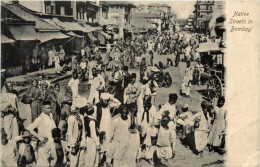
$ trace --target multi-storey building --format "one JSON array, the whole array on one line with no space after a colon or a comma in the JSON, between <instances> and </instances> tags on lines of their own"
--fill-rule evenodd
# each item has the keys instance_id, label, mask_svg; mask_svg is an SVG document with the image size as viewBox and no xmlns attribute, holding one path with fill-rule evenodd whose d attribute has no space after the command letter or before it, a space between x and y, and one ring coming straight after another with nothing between
<instances>
[{"instance_id":1,"label":"multi-storey building","mask_svg":"<svg viewBox=\"0 0 260 167\"><path fill-rule=\"evenodd\" d=\"M149 11L150 10L161 10L165 12L167 14L171 13L171 7L169 5L165 4L149 4L151 5L147 5Z\"/></svg>"},{"instance_id":2,"label":"multi-storey building","mask_svg":"<svg viewBox=\"0 0 260 167\"><path fill-rule=\"evenodd\" d=\"M225 30L224 25L225 17L224 13L225 14L224 8L225 2L223 1L215 1L214 5L213 10L212 18L209 24L210 31L210 35L213 36L225 38Z\"/></svg>"},{"instance_id":3,"label":"multi-storey building","mask_svg":"<svg viewBox=\"0 0 260 167\"><path fill-rule=\"evenodd\" d=\"M188 24L187 24L189 28L189 29L193 29L193 25L194 15L189 15L187 22L188 20Z\"/></svg>"},{"instance_id":4,"label":"multi-storey building","mask_svg":"<svg viewBox=\"0 0 260 167\"><path fill-rule=\"evenodd\" d=\"M36 12L35 14L37 14L41 17L46 18L52 18L54 17L59 19L63 21L69 21L73 20L82 21L90 23L97 23L99 15L98 16L99 10L99 5L98 1L93 2L89 1L73 1L75 0L69 1L53 1L55 0L48 1L44 0L40 0L38 1L19 1L19 4L22 5L27 8Z\"/></svg>"},{"instance_id":5,"label":"multi-storey building","mask_svg":"<svg viewBox=\"0 0 260 167\"><path fill-rule=\"evenodd\" d=\"M209 29L209 22L212 16L213 11L214 1L197 1L195 5L194 4L195 10L193 12L195 17L194 20L194 24L195 30L201 33L208 33Z\"/></svg>"},{"instance_id":6,"label":"multi-storey building","mask_svg":"<svg viewBox=\"0 0 260 167\"><path fill-rule=\"evenodd\" d=\"M139 7L135 8L133 8L131 12L134 13L145 13L143 14L150 13L157 14L161 16L159 23L160 25L160 30L163 29L169 29L169 25L171 21L171 17L172 19L174 15L171 12L171 6L170 6L166 4L151 4L147 5L139 5Z\"/></svg>"}]
</instances>

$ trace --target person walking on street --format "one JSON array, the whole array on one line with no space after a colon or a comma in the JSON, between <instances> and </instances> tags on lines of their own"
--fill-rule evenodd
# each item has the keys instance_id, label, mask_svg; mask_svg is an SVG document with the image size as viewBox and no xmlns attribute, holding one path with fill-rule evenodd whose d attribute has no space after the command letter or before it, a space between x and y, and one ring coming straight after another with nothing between
<instances>
[{"instance_id":1,"label":"person walking on street","mask_svg":"<svg viewBox=\"0 0 260 167\"><path fill-rule=\"evenodd\" d=\"M55 46L52 46L50 50L48 52L48 58L49 56L48 62L48 66L49 68L53 67L53 63L55 59L56 51Z\"/></svg>"},{"instance_id":2,"label":"person walking on street","mask_svg":"<svg viewBox=\"0 0 260 167\"><path fill-rule=\"evenodd\" d=\"M31 111L32 123L41 113L41 92L38 86L38 80L34 79L32 83L31 89L30 87L29 90L29 95L31 100L30 101Z\"/></svg>"},{"instance_id":3,"label":"person walking on street","mask_svg":"<svg viewBox=\"0 0 260 167\"><path fill-rule=\"evenodd\" d=\"M216 150L220 151L221 146L224 144L223 139L225 137L226 125L226 110L224 105L225 103L225 98L223 97L219 97L217 102L217 106L214 107L213 112L213 123L212 128L209 134L208 141L209 146L210 144L210 150L211 152L214 148L214 152Z\"/></svg>"},{"instance_id":4,"label":"person walking on street","mask_svg":"<svg viewBox=\"0 0 260 167\"><path fill-rule=\"evenodd\" d=\"M67 137L68 145L70 149L69 154L70 163L70 167L85 167L85 161L84 163L86 146L85 143L85 131L84 120L83 115L80 114L80 110L85 106L87 105L80 101L78 101L73 103L72 108L71 114L68 118L68 126Z\"/></svg>"},{"instance_id":5,"label":"person walking on street","mask_svg":"<svg viewBox=\"0 0 260 167\"><path fill-rule=\"evenodd\" d=\"M61 111L60 106L61 106L60 103L62 96L61 98L60 90L60 86L57 82L54 86L54 91L51 93L49 98L51 102L51 112L56 125L57 127L59 124Z\"/></svg>"},{"instance_id":6,"label":"person walking on street","mask_svg":"<svg viewBox=\"0 0 260 167\"><path fill-rule=\"evenodd\" d=\"M48 56L47 55L44 47L41 47L40 57L41 59L41 70L46 69L46 68L48 64Z\"/></svg>"},{"instance_id":7,"label":"person walking on street","mask_svg":"<svg viewBox=\"0 0 260 167\"><path fill-rule=\"evenodd\" d=\"M187 66L185 70L185 74L182 84L182 94L186 97L191 97L189 96L190 92L192 78L193 76L192 77L193 72L192 68L190 66L190 61L188 61L186 62Z\"/></svg>"},{"instance_id":8,"label":"person walking on street","mask_svg":"<svg viewBox=\"0 0 260 167\"><path fill-rule=\"evenodd\" d=\"M63 66L65 62L65 52L62 46L63 45L59 45L59 49L60 49L58 53L60 68L61 66L61 72L63 67Z\"/></svg>"},{"instance_id":9,"label":"person walking on street","mask_svg":"<svg viewBox=\"0 0 260 167\"><path fill-rule=\"evenodd\" d=\"M1 109L2 113L1 120L1 127L5 132L7 135L7 139L12 139L17 136L19 135L18 121L17 120L19 111L18 108L18 99L16 94L14 93L13 92L13 87L12 83L9 82L5 84L7 88L6 93L3 93L1 97Z\"/></svg>"},{"instance_id":10,"label":"person walking on street","mask_svg":"<svg viewBox=\"0 0 260 167\"><path fill-rule=\"evenodd\" d=\"M55 54L54 59L55 68L55 72L56 74L60 74L61 67L60 66L60 59L58 55L59 54Z\"/></svg>"},{"instance_id":11,"label":"person walking on street","mask_svg":"<svg viewBox=\"0 0 260 167\"><path fill-rule=\"evenodd\" d=\"M176 57L175 58L175 67L178 67L180 59L180 53L181 51L178 44L176 44L175 53Z\"/></svg>"}]
</instances>

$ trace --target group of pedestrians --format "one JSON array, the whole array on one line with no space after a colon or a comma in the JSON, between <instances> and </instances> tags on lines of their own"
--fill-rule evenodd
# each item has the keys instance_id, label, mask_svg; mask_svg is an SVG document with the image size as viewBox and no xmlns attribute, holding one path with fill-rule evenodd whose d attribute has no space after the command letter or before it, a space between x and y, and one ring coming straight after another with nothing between
<instances>
[{"instance_id":1,"label":"group of pedestrians","mask_svg":"<svg viewBox=\"0 0 260 167\"><path fill-rule=\"evenodd\" d=\"M41 75L38 79L34 79L31 86L22 97L22 102L31 105L31 124L25 128L17 125L22 124L19 113L27 111L19 111L18 95L10 82L6 83L7 92L2 95L1 109L2 113L2 154L1 162L3 166L87 166L91 167L100 166L140 166L140 159L146 159L152 166L156 162L154 157L158 158L162 164L167 165L169 160L179 153L175 146L177 139L176 131L178 127L182 128L182 141L186 146L189 133L194 132L196 153L202 155L204 149L208 144L210 151L218 151L218 148L223 148L226 128L226 111L224 107L225 99L220 97L215 107L204 100L201 104L202 109L195 114L191 113L190 108L187 104L183 104L182 111L177 111L178 96L173 89L168 95L168 101L158 109L155 105L157 91L163 85L170 87L172 83L172 78L162 65L154 63L154 56L156 52L155 41L161 38L165 39L167 35L152 34L141 38L136 38L127 44L120 40L114 47L108 47L106 54L102 54L96 49L91 49L87 45L78 56L72 57L72 77L62 92L59 83L53 85ZM79 82L87 82L90 87L82 90L88 92L88 96L83 96L84 92L79 91ZM135 73L130 73L127 68L135 68L140 65L140 77ZM168 60L167 67L173 66L172 60ZM163 73L163 84L160 77ZM126 66L128 61L130 65Z\"/></svg>"}]
</instances>

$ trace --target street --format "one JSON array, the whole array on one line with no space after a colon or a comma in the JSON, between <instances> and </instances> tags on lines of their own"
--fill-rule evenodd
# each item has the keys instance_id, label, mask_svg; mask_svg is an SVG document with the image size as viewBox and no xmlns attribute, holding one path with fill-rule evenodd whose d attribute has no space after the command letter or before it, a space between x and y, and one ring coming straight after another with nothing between
<instances>
[{"instance_id":1,"label":"street","mask_svg":"<svg viewBox=\"0 0 260 167\"><path fill-rule=\"evenodd\" d=\"M179 67L171 67L164 70L169 72L173 80L173 84L168 88L158 88L155 103L155 105L158 111L158 105L163 104L167 102L169 93L177 93L178 95L177 109L180 109L182 105L186 103L190 106L190 110L194 113L200 111L201 107L200 105L203 99L203 95L199 93L202 90L206 90L206 85L202 86L193 85L191 88L190 98L186 98L180 95L182 79L183 79L184 73L186 67L186 63L180 61ZM198 159L198 156L193 153L190 149L182 145L180 141L179 136L177 136L176 151L176 156L172 159L168 161L171 166L224 166L223 159L225 158L217 153L215 153L212 155L208 155L207 147L204 156L205 157ZM30 120L30 106L20 103L20 114L23 119L27 119L25 123L25 127L29 126ZM88 82L84 82L79 84L79 92L81 96L88 97L89 91L88 86ZM156 65L160 60L164 64L166 64L166 59L170 57L173 61L175 57L174 55L159 55L155 53L154 62ZM70 79L66 79L58 82L61 87L61 91L64 91L64 86L67 85ZM148 162L142 159L140 164L145 167L152 166ZM139 78L139 68L133 70L129 70L130 74L134 72L137 74L137 78ZM194 66L194 63L190 64Z\"/></svg>"}]
</instances>

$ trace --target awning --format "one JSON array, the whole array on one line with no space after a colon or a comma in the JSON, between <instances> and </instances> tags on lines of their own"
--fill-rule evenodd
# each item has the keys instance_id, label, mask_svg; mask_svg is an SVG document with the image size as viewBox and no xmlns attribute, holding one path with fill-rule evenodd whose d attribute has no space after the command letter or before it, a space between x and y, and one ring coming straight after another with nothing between
<instances>
[{"instance_id":1,"label":"awning","mask_svg":"<svg viewBox=\"0 0 260 167\"><path fill-rule=\"evenodd\" d=\"M84 27L80 25L76 22L62 22L56 18L55 17L52 21L57 25L66 31L77 31L88 32Z\"/></svg>"},{"instance_id":2,"label":"awning","mask_svg":"<svg viewBox=\"0 0 260 167\"><path fill-rule=\"evenodd\" d=\"M95 28L90 26L86 24L81 24L87 33L88 32L92 32L97 30Z\"/></svg>"},{"instance_id":3,"label":"awning","mask_svg":"<svg viewBox=\"0 0 260 167\"><path fill-rule=\"evenodd\" d=\"M97 41L97 39L93 34L92 32L88 32L87 34L89 38L93 41Z\"/></svg>"},{"instance_id":4,"label":"awning","mask_svg":"<svg viewBox=\"0 0 260 167\"><path fill-rule=\"evenodd\" d=\"M2 44L13 43L16 41L7 37L2 34L1 35L1 42Z\"/></svg>"},{"instance_id":5,"label":"awning","mask_svg":"<svg viewBox=\"0 0 260 167\"><path fill-rule=\"evenodd\" d=\"M70 31L71 32L69 32L65 34L73 37L84 38L84 36L78 35Z\"/></svg>"},{"instance_id":6,"label":"awning","mask_svg":"<svg viewBox=\"0 0 260 167\"><path fill-rule=\"evenodd\" d=\"M103 31L99 31L99 33L103 35L103 37L104 35L106 39L111 39L111 36Z\"/></svg>"},{"instance_id":7,"label":"awning","mask_svg":"<svg viewBox=\"0 0 260 167\"><path fill-rule=\"evenodd\" d=\"M71 37L60 32L38 32L37 35L37 40L38 38L41 42L42 43L43 43L50 40L57 39L64 39L69 38Z\"/></svg>"},{"instance_id":8,"label":"awning","mask_svg":"<svg viewBox=\"0 0 260 167\"><path fill-rule=\"evenodd\" d=\"M36 35L37 37L36 32L34 26L30 25L9 25L8 28L11 33L16 40L22 40L26 41L31 40L37 40Z\"/></svg>"},{"instance_id":9,"label":"awning","mask_svg":"<svg viewBox=\"0 0 260 167\"><path fill-rule=\"evenodd\" d=\"M220 49L218 44L213 42L205 42L207 43L203 43L199 44L199 48L196 50L199 52L204 52L217 51L221 51L221 49Z\"/></svg>"},{"instance_id":10,"label":"awning","mask_svg":"<svg viewBox=\"0 0 260 167\"><path fill-rule=\"evenodd\" d=\"M99 43L105 45L106 43L105 44L106 40L105 36L100 33L98 33L98 39Z\"/></svg>"}]
</instances>

